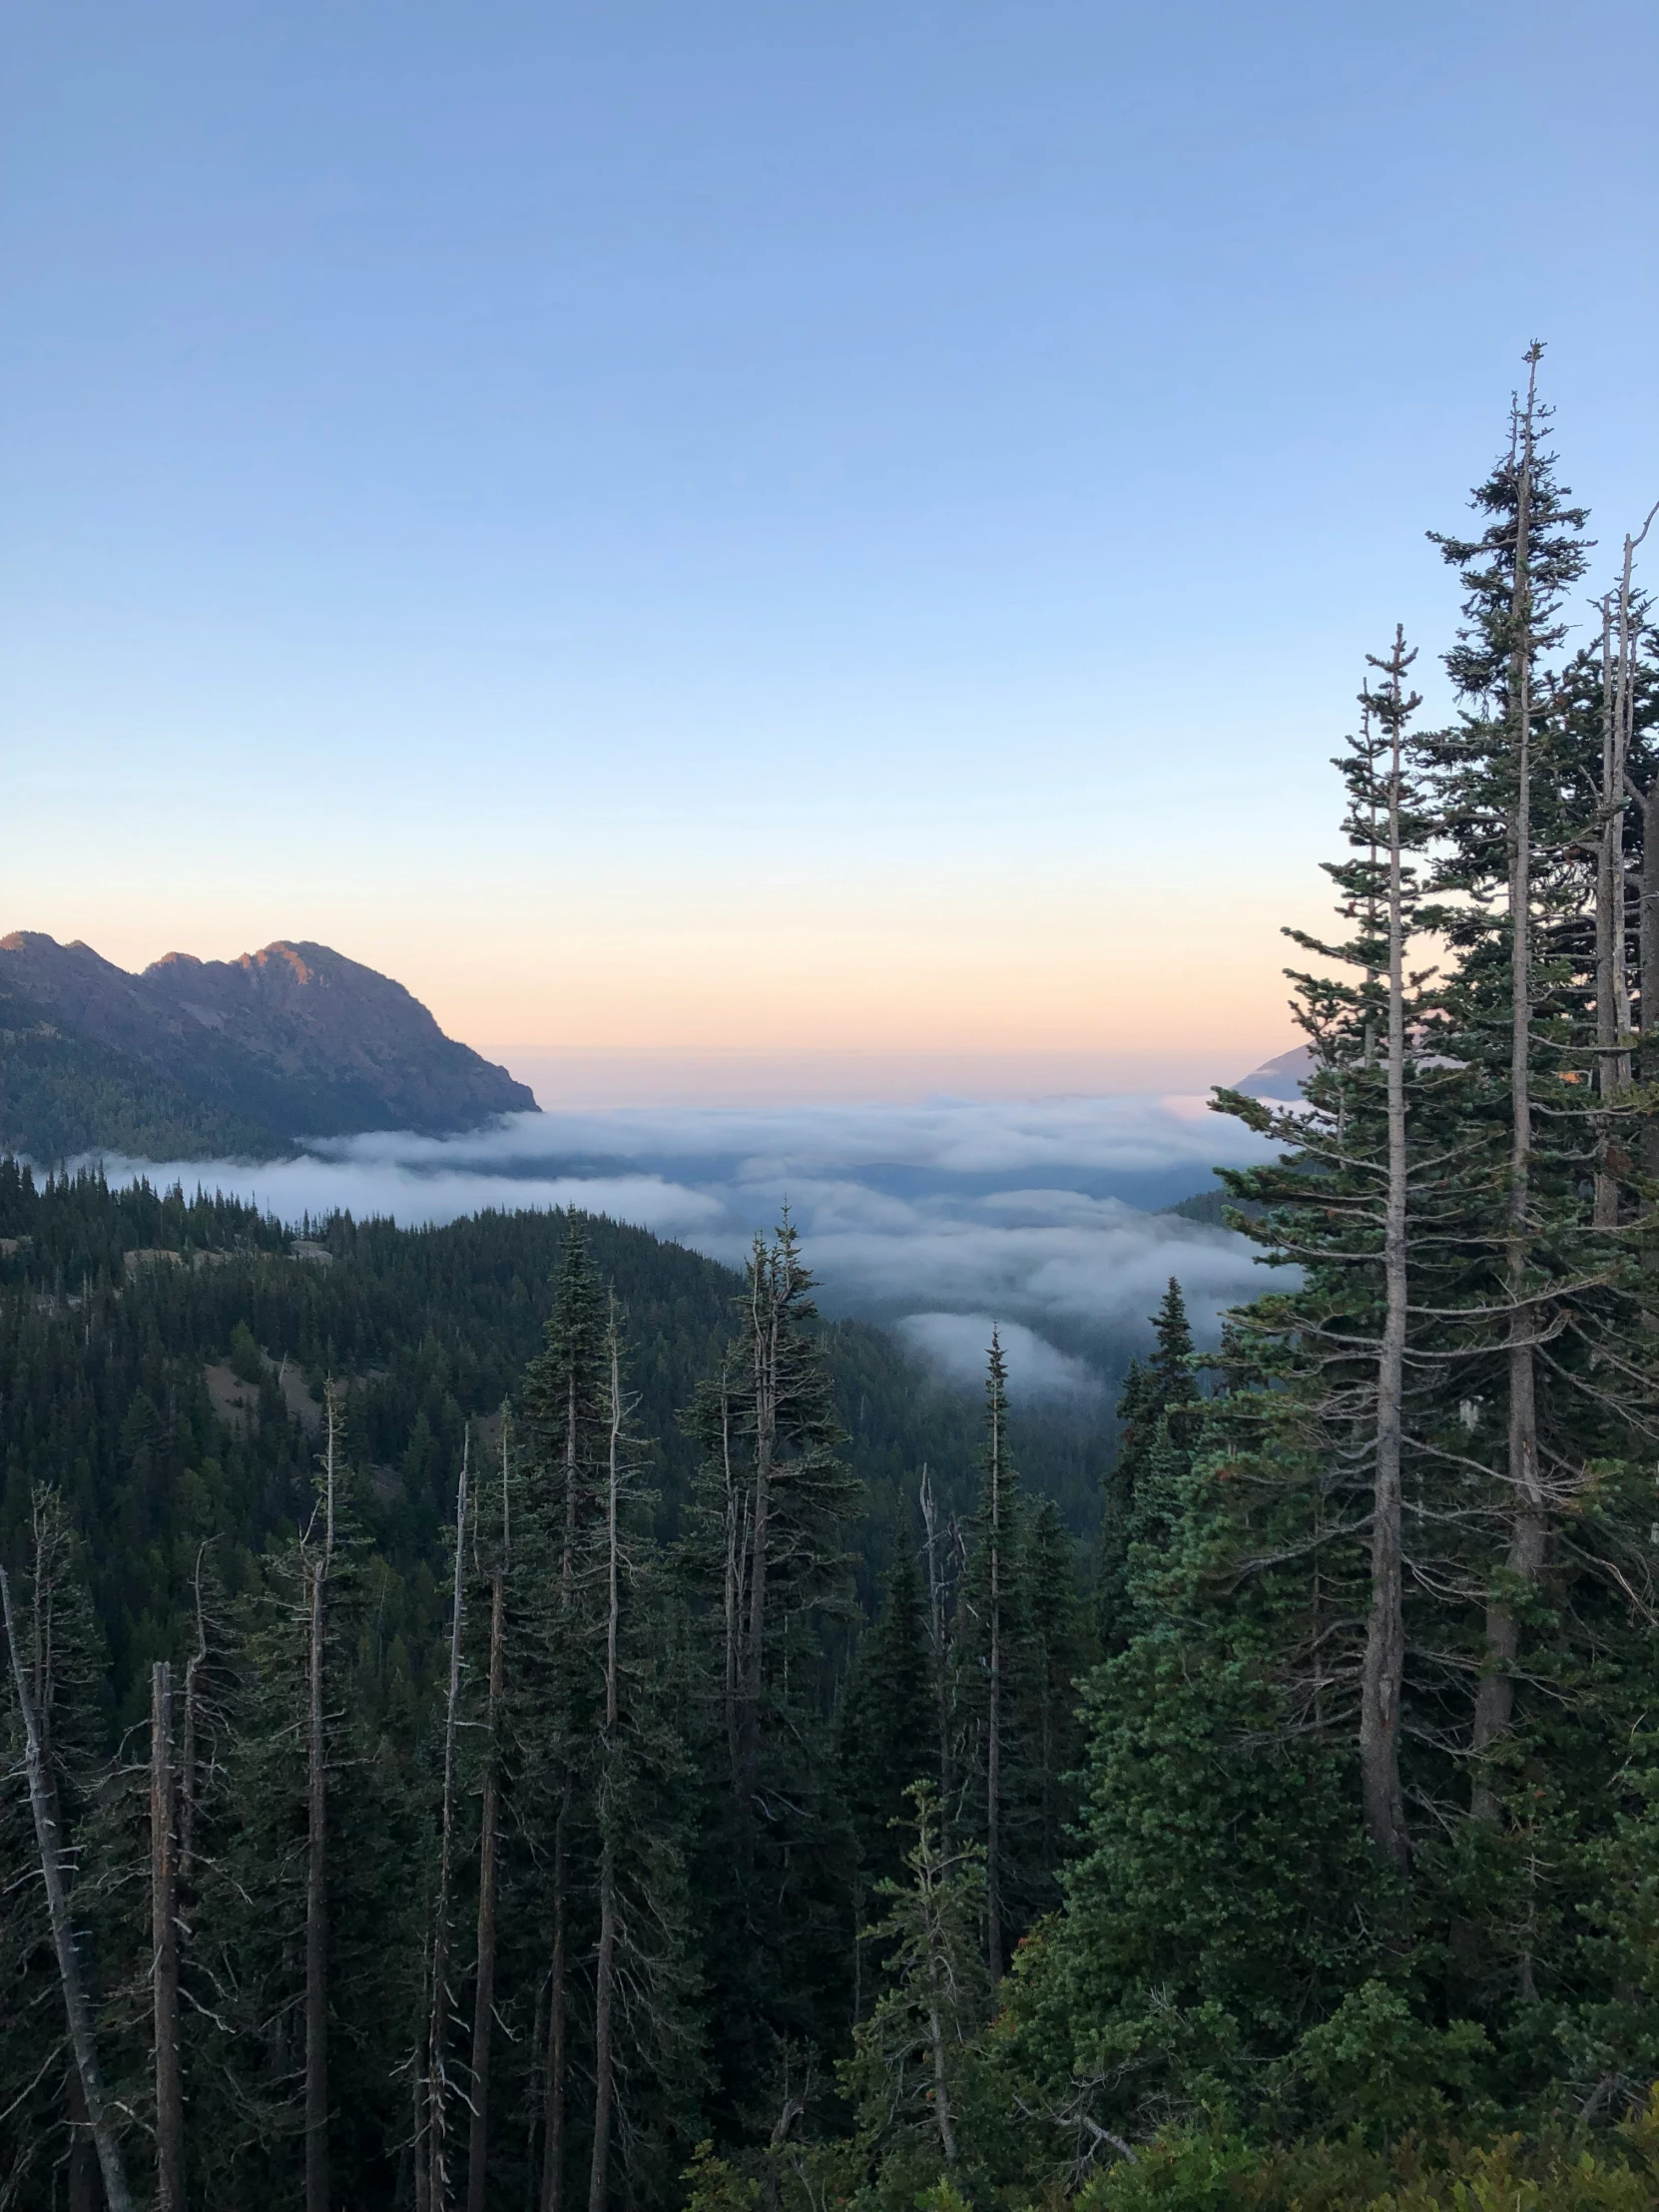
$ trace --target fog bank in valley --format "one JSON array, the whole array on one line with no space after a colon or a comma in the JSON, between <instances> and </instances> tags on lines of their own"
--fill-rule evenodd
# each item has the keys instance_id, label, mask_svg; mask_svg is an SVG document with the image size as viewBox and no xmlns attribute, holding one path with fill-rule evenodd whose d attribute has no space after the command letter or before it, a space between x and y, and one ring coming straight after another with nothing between
<instances>
[{"instance_id":1,"label":"fog bank in valley","mask_svg":"<svg viewBox=\"0 0 1659 2212\"><path fill-rule=\"evenodd\" d=\"M1213 1339L1221 1310L1253 1294L1261 1280L1243 1238L1153 1210L1213 1185L1212 1167L1262 1158L1261 1141L1191 1097L1114 1097L1015 1104L947 1101L912 1107L825 1107L765 1110L649 1109L509 1116L483 1131L442 1139L390 1132L319 1141L285 1163L105 1161L110 1176L237 1191L290 1222L342 1210L418 1226L489 1209L576 1207L636 1224L734 1265L788 1205L828 1311L893 1324L927 1367L948 1381L979 1374L991 1324L1002 1325L1015 1389L1084 1408L1104 1396L1172 1273L1181 1279L1202 1340Z\"/></svg>"}]
</instances>

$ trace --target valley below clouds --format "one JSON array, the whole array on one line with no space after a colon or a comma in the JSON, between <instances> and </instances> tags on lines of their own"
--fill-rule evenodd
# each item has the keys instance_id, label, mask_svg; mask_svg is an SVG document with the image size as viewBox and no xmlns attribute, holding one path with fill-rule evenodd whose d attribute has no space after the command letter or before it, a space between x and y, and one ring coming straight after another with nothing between
<instances>
[{"instance_id":1,"label":"valley below clouds","mask_svg":"<svg viewBox=\"0 0 1659 2212\"><path fill-rule=\"evenodd\" d=\"M104 1160L110 1178L217 1188L251 1198L291 1224L340 1211L430 1225L488 1209L576 1207L637 1225L734 1265L789 1205L827 1313L888 1323L941 1381L977 1381L992 1322L1002 1325L1013 1385L1028 1397L1070 1403L1080 1412L1104 1396L1132 1351L1148 1341L1145 1320L1172 1274L1181 1280L1201 1342L1214 1342L1221 1312L1264 1287L1251 1245L1233 1233L1158 1210L1215 1185L1211 1169L1265 1158L1263 1142L1196 1098L1117 1097L1012 1103L941 1101L921 1106L627 1110L512 1114L481 1131L441 1139L388 1131L316 1142L292 1159L275 1163Z\"/></svg>"}]
</instances>

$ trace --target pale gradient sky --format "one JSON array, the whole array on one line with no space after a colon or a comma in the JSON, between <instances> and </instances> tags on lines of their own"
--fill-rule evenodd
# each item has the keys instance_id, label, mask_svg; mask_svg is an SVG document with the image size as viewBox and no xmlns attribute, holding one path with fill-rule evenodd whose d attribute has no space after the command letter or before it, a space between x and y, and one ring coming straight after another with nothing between
<instances>
[{"instance_id":1,"label":"pale gradient sky","mask_svg":"<svg viewBox=\"0 0 1659 2212\"><path fill-rule=\"evenodd\" d=\"M1320 921L1336 748L1361 668L1397 619L1443 643L1453 599L1423 529L1452 526L1496 443L1521 348L1542 334L1566 471L1610 544L1659 490L1656 352L1659 13L1635 0L1406 0L1394 6L909 0L470 2L11 0L0 13L0 923L84 938L132 966L174 947L225 957L279 935L321 939L408 982L451 1030L584 1098L687 1095L748 1097L787 1061L794 1094L1179 1086L1235 1072L1289 1043L1280 923Z\"/></svg>"}]
</instances>

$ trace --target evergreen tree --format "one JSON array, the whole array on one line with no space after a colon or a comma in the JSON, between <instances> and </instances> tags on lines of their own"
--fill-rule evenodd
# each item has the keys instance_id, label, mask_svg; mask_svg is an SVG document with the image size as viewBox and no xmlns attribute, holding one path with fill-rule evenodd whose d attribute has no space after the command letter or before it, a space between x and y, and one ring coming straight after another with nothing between
<instances>
[{"instance_id":1,"label":"evergreen tree","mask_svg":"<svg viewBox=\"0 0 1659 2212\"><path fill-rule=\"evenodd\" d=\"M934 1698L923 1593L915 1553L902 1541L884 1583L879 1613L860 1637L838 1718L840 1788L858 1844L860 1866L868 1884L895 1876L903 1849L892 1834L893 1822L902 1820L909 1785L925 1776L936 1763Z\"/></svg>"},{"instance_id":2,"label":"evergreen tree","mask_svg":"<svg viewBox=\"0 0 1659 2212\"><path fill-rule=\"evenodd\" d=\"M1077 1762L1076 1687L1086 1659L1083 1612L1070 1545L1052 1501L1025 1498L1008 1448L1005 1359L994 1333L989 1355L980 1488L951 1636L951 1718L957 1791L950 1812L954 1833L977 1841L985 1852L986 1955L995 1978L1023 1934L1058 1902L1057 1873L1067 1850L1071 1795L1067 1778Z\"/></svg>"},{"instance_id":3,"label":"evergreen tree","mask_svg":"<svg viewBox=\"0 0 1659 2212\"><path fill-rule=\"evenodd\" d=\"M1025 1747L1018 1724L1023 1691L1028 1687L1029 1638L1021 1546L1022 1524L1018 1478L1007 1444L1007 1365L994 1329L987 1359L984 1441L979 1492L966 1573L959 1599L956 1643L958 1723L965 1738L961 1796L953 1817L960 1832L980 1841L984 1856L986 1961L993 1981L1001 1974L1009 1936L1020 1915L1015 1893L1019 1884L1007 1856L1009 1799L1019 1789Z\"/></svg>"},{"instance_id":4,"label":"evergreen tree","mask_svg":"<svg viewBox=\"0 0 1659 2212\"><path fill-rule=\"evenodd\" d=\"M1540 1395L1539 1355L1554 1316L1548 1296L1562 1278L1602 1272L1583 1244L1575 1184L1584 1146L1559 1049L1565 1038L1550 1018L1549 938L1572 894L1571 878L1543 858L1581 827L1564 814L1553 760L1560 729L1550 714L1542 656L1562 640L1559 601L1584 570L1583 510L1571 507L1539 442L1548 414L1535 395L1540 346L1528 351L1528 392L1513 408L1509 448L1473 498L1489 522L1479 538L1438 540L1465 585L1465 626L1445 665L1466 705L1460 724L1437 748L1445 856L1439 882L1462 899L1444 910L1449 933L1464 953L1455 1002L1456 1050L1485 1074L1495 1137L1505 1153L1503 1198L1489 1231L1503 1258L1486 1297L1504 1308L1500 1382L1505 1435L1492 1493L1507 1534L1502 1572L1490 1582L1471 1734L1477 1807L1490 1817L1498 1805L1491 1762L1512 1721L1522 1615L1543 1579L1553 1519L1571 1484L1572 1453Z\"/></svg>"},{"instance_id":5,"label":"evergreen tree","mask_svg":"<svg viewBox=\"0 0 1659 2212\"><path fill-rule=\"evenodd\" d=\"M1083 1698L1085 1748L1077 1859L1064 1871L1064 1909L1023 1948L1008 1990L1013 2069L1058 2128L1135 2135L1175 2103L1259 2098L1267 2062L1288 2056L1304 2023L1375 1959L1364 1914L1373 1909L1367 1850L1348 1817L1343 1762L1327 1742L1293 1726L1279 1656L1303 1631L1307 1600L1306 1519L1293 1502L1267 1520L1202 1448L1154 1460L1160 1542L1133 1545L1128 1579L1134 1629L1128 1645L1091 1674ZM1242 1534L1273 1547L1282 1564L1231 1589Z\"/></svg>"},{"instance_id":6,"label":"evergreen tree","mask_svg":"<svg viewBox=\"0 0 1659 2212\"><path fill-rule=\"evenodd\" d=\"M665 1576L646 1521L652 1497L638 1484L639 1442L630 1425L633 1407L625 1388L621 1324L613 1302L607 1331L605 1516L591 1563L604 1600L603 1697L593 1763L600 1911L595 1962L595 2111L588 2212L604 2212L612 2166L605 2122L610 2118L626 2205L665 2191L695 2139L692 2121L705 2077L696 1956L686 1873L688 1796L686 1752L673 1723Z\"/></svg>"},{"instance_id":7,"label":"evergreen tree","mask_svg":"<svg viewBox=\"0 0 1659 2212\"><path fill-rule=\"evenodd\" d=\"M1624 2051L1612 2059L1605 2010L1587 2024L1588 1867L1646 1832L1621 1762L1653 1683L1636 1471L1656 1434L1632 1208L1605 1188L1631 1172L1596 1071L1627 953L1607 945L1599 787L1568 688L1544 677L1559 594L1579 571L1578 516L1554 485L1532 392L1516 406L1512 449L1476 498L1491 523L1479 541L1445 548L1466 574L1468 631L1448 662L1467 702L1457 730L1411 741L1403 641L1378 662L1344 766L1350 856L1331 868L1352 933L1336 944L1300 937L1340 971L1296 978L1315 1065L1298 1113L1229 1095L1222 1103L1282 1144L1277 1163L1228 1177L1268 1255L1301 1277L1230 1318L1199 1434L1182 1438L1161 1408L1134 1486L1140 1531L1124 1543L1129 1643L1091 1682L1084 1838L1062 1918L1020 1976L1021 2035L1048 2066L1050 2111L1134 2124L1166 2093L1260 2098L1262 2084L1327 2081L1338 2042L1361 2067L1405 2048L1422 2096L1484 2095L1507 2105L1550 2093L1538 2037L1586 2035L1618 2073L1646 2047L1645 2006L1626 2015ZM1414 926L1439 928L1456 952L1442 980L1411 980L1404 963ZM1424 907L1410 856L1427 852L1451 904ZM1646 1111L1639 1094L1613 1093L1628 1128ZM1613 1056L1629 1050L1629 1025L1614 1003Z\"/></svg>"},{"instance_id":8,"label":"evergreen tree","mask_svg":"<svg viewBox=\"0 0 1659 2212\"><path fill-rule=\"evenodd\" d=\"M1090 1656L1083 1599L1078 1586L1073 1545L1052 1499L1042 1498L1030 1510L1021 1552L1027 1592L1024 1610L1031 1642L1027 1681L1028 1710L1021 1716L1021 1734L1031 1750L1017 1842L1027 1872L1023 1886L1028 1918L1037 1920L1060 1903L1059 1875L1070 1848L1070 1831L1076 1808L1071 1778L1081 1755L1081 1737L1077 1716L1081 1684Z\"/></svg>"},{"instance_id":9,"label":"evergreen tree","mask_svg":"<svg viewBox=\"0 0 1659 2212\"><path fill-rule=\"evenodd\" d=\"M915 1553L901 1536L875 1620L861 1633L837 1719L837 1762L839 1787L856 1846L855 1922L862 1928L864 1903L882 1882L897 1878L904 1850L896 1831L903 1822L909 1786L934 1772L937 1764L937 1722L924 1597ZM855 2015L863 2011L865 1936L855 1934L858 1985L854 1993Z\"/></svg>"},{"instance_id":10,"label":"evergreen tree","mask_svg":"<svg viewBox=\"0 0 1659 2212\"><path fill-rule=\"evenodd\" d=\"M0 2058L10 2058L14 2088L5 2117L14 2129L8 2186L22 2188L38 2159L41 2136L66 2130L70 2175L90 2198L95 2167L112 2212L130 2212L129 2163L119 2097L111 2094L108 2036L101 2033L97 1961L84 1928L89 1893L76 1881L96 1770L88 1731L98 1643L78 1581L74 1537L55 1492L38 1488L31 1498L31 1540L27 1582L15 1605L10 1579L0 1566L0 1618L10 1690L10 1745L25 1784L28 1819L14 1822L8 1868L38 1870L38 1885L8 1880L0 1934L19 1994L31 1997L23 2052L8 2051L15 2002L0 2030ZM54 2127L52 2104L61 2084L63 2103Z\"/></svg>"},{"instance_id":11,"label":"evergreen tree","mask_svg":"<svg viewBox=\"0 0 1659 2212\"><path fill-rule=\"evenodd\" d=\"M409 2129L397 2067L416 2046L423 2014L422 1835L407 1767L351 1695L373 1587L353 1497L359 1478L335 1445L316 1468L313 1512L240 1608L241 1663L227 1728L225 1791L218 1821L203 1838L195 1969L213 2001L214 2037L197 2059L191 2096L193 2185L210 2201L326 2195L350 2201L387 2191Z\"/></svg>"},{"instance_id":12,"label":"evergreen tree","mask_svg":"<svg viewBox=\"0 0 1659 2212\"><path fill-rule=\"evenodd\" d=\"M931 1782L911 1784L914 1840L903 1855L903 1880L883 1878L877 1892L890 1909L870 1935L893 1945L884 1961L891 1983L854 2033L852 2056L843 2069L844 2086L856 2103L858 2153L880 2179L879 2200L906 2206L916 2202L916 2186L963 2164L964 2079L971 2073L973 2040L988 2016L991 1986L982 1955L983 1858L977 1846L948 1847L941 1805Z\"/></svg>"},{"instance_id":13,"label":"evergreen tree","mask_svg":"<svg viewBox=\"0 0 1659 2212\"><path fill-rule=\"evenodd\" d=\"M531 1443L531 1506L523 1528L528 1586L540 1596L532 1639L538 1658L524 1673L522 1733L533 1748L526 1788L551 1831L545 1913L550 1934L540 2103L540 2212L563 2212L571 2177L569 2114L572 2077L572 1959L586 1939L575 1868L591 1850L590 1797L583 1787L582 1764L591 1744L595 1694L591 1658L597 1624L592 1589L579 1570L602 1515L600 1476L606 1431L603 1295L580 1224L573 1222L566 1235L544 1349L526 1373L523 1402Z\"/></svg>"},{"instance_id":14,"label":"evergreen tree","mask_svg":"<svg viewBox=\"0 0 1659 2212\"><path fill-rule=\"evenodd\" d=\"M772 1243L757 1240L747 1272L740 1333L689 1415L705 1455L694 1526L682 1550L688 1588L695 1592L705 1633L707 1700L695 1750L708 1775L724 1768L726 1787L705 1806L699 1875L717 2075L728 2111L749 2109L755 2123L785 2100L782 2082L792 2048L830 2049L850 2008L846 1916L852 1843L832 1789L831 1682L824 1634L848 1608L842 1524L858 1493L838 1453L842 1442L824 1346L796 1233L786 1217Z\"/></svg>"},{"instance_id":15,"label":"evergreen tree","mask_svg":"<svg viewBox=\"0 0 1659 2212\"><path fill-rule=\"evenodd\" d=\"M1146 1520L1138 1498L1159 1449L1182 1448L1191 1440L1192 1417L1185 1409L1195 1405L1194 1346L1179 1283L1172 1277L1153 1325L1157 1349L1149 1361L1132 1360L1117 1406L1118 1444L1105 1480L1096 1587L1097 1632L1104 1650L1122 1650L1131 1634L1129 1611L1129 1556L1136 1529ZM1170 1407L1182 1408L1171 1431L1164 1422Z\"/></svg>"}]
</instances>

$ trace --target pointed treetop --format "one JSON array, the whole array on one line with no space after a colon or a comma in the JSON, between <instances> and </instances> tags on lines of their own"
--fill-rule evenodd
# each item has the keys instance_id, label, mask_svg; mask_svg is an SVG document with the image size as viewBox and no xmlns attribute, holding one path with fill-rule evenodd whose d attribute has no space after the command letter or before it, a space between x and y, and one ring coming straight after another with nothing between
<instances>
[{"instance_id":1,"label":"pointed treetop","mask_svg":"<svg viewBox=\"0 0 1659 2212\"><path fill-rule=\"evenodd\" d=\"M1004 1436L1007 1412L1007 1364L1000 1343L1000 1329L994 1326L987 1358L986 1390L986 1464L993 1467L1000 1463L1004 1455Z\"/></svg>"},{"instance_id":2,"label":"pointed treetop","mask_svg":"<svg viewBox=\"0 0 1659 2212\"><path fill-rule=\"evenodd\" d=\"M1427 533L1446 561L1461 571L1466 593L1462 609L1467 624L1443 661L1460 694L1474 700L1498 692L1508 676L1517 649L1536 654L1559 642L1565 631L1550 620L1563 594L1586 566L1588 509L1570 505L1570 491L1555 480L1555 455L1539 450L1539 439L1554 411L1536 396L1536 371L1543 347L1535 340L1524 356L1529 372L1525 396L1512 397L1508 447L1485 480L1471 490L1470 503L1477 513L1491 518L1478 538L1462 539L1440 531Z\"/></svg>"},{"instance_id":3,"label":"pointed treetop","mask_svg":"<svg viewBox=\"0 0 1659 2212\"><path fill-rule=\"evenodd\" d=\"M1179 1281L1172 1276L1153 1324L1158 1346L1150 1364L1158 1382L1160 1400L1183 1399L1193 1395L1191 1368L1195 1347Z\"/></svg>"}]
</instances>

